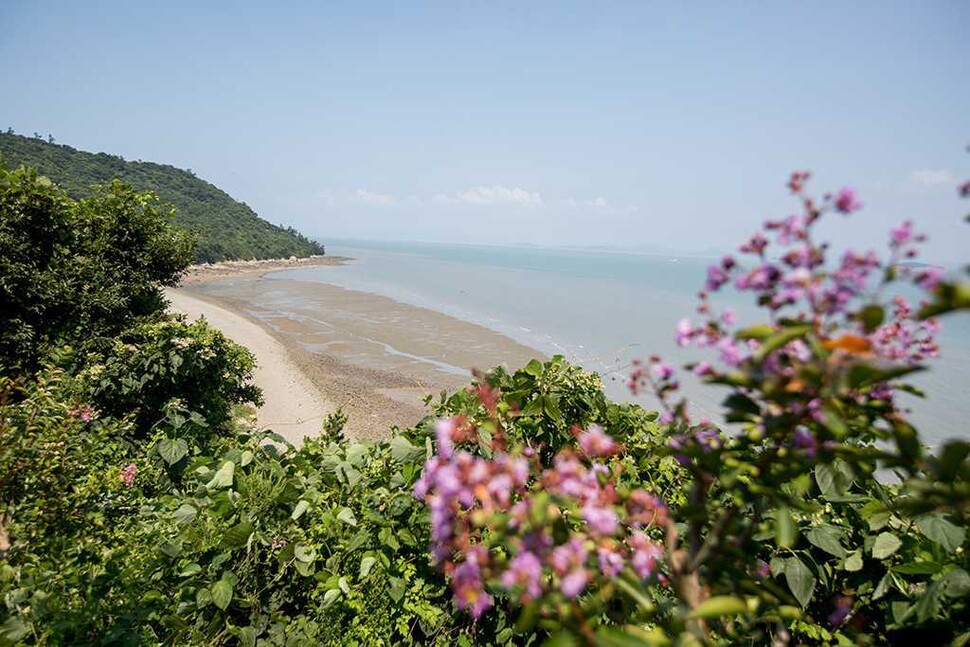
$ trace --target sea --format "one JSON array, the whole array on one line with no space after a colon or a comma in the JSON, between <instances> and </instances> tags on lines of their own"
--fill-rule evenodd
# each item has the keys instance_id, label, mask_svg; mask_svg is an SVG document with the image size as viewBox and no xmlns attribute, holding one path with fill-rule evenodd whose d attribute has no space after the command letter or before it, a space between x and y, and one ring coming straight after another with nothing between
<instances>
[{"instance_id":1,"label":"sea","mask_svg":"<svg viewBox=\"0 0 970 647\"><path fill-rule=\"evenodd\" d=\"M633 359L658 355L676 365L703 359L715 360L710 350L679 348L673 340L676 321L694 315L707 267L717 258L607 250L343 240L327 242L327 253L356 259L346 265L296 269L269 274L271 280L315 281L385 296L490 328L548 355L559 354L591 371L601 374L608 396L654 408L659 404L650 394L632 395L626 386ZM910 380L927 394L926 400L905 395L904 403L927 444L936 445L948 438L970 438L970 315L960 313L942 318L941 357L929 362L929 369ZM681 371L682 394L687 397L695 414L719 421L726 391L721 387L700 384L686 371ZM755 308L750 296L729 292L714 299L714 307L729 307L737 313L739 325L764 321L763 313Z\"/></svg>"}]
</instances>

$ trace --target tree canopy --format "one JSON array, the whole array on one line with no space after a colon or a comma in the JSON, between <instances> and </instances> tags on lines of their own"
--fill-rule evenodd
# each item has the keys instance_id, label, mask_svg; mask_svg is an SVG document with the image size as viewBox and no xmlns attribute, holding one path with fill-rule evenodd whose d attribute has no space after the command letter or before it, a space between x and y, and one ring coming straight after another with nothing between
<instances>
[{"instance_id":1,"label":"tree canopy","mask_svg":"<svg viewBox=\"0 0 970 647\"><path fill-rule=\"evenodd\" d=\"M92 196L95 186L107 184L116 179L126 182L138 191L152 190L161 201L175 208L174 223L192 233L196 239L195 262L214 262L222 260L285 258L292 256L302 257L324 253L324 247L291 228L275 225L261 218L246 204L236 200L215 186L195 176L191 171L152 162L128 161L119 156L81 151L49 140L22 136L8 132L0 134L0 161L11 167L23 165L35 168L40 175L48 177L75 199Z\"/></svg>"}]
</instances>

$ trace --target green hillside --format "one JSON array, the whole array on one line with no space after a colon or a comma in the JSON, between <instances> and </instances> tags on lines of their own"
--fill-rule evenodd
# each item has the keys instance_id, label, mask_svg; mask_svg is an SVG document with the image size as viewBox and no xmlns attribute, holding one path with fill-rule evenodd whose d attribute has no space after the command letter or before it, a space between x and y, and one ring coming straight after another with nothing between
<instances>
[{"instance_id":1,"label":"green hillside","mask_svg":"<svg viewBox=\"0 0 970 647\"><path fill-rule=\"evenodd\" d=\"M274 225L259 217L250 207L188 171L167 165L145 162L126 161L122 157L103 153L90 153L39 139L8 133L0 133L0 161L11 168L24 165L36 168L40 174L48 177L75 198L91 195L91 187L117 178L130 184L137 190L154 190L161 200L172 205L176 210L175 223L193 233L197 239L195 260L203 262L234 259L302 257L325 252L323 246L307 238L291 228Z\"/></svg>"}]
</instances>

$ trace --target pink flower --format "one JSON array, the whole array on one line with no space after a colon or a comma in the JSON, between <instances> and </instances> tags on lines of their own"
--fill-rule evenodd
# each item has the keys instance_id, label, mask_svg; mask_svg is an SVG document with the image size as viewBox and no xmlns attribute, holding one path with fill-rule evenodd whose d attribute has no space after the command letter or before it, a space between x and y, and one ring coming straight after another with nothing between
<instances>
[{"instance_id":1,"label":"pink flower","mask_svg":"<svg viewBox=\"0 0 970 647\"><path fill-rule=\"evenodd\" d=\"M585 569L576 569L566 574L561 580L560 589L567 598L574 599L580 594L588 583L589 575Z\"/></svg>"},{"instance_id":2,"label":"pink flower","mask_svg":"<svg viewBox=\"0 0 970 647\"><path fill-rule=\"evenodd\" d=\"M703 377L708 375L713 372L713 368L711 364L705 361L701 361L696 364L692 370L693 374L698 377Z\"/></svg>"},{"instance_id":3,"label":"pink flower","mask_svg":"<svg viewBox=\"0 0 970 647\"><path fill-rule=\"evenodd\" d=\"M858 200L854 191L849 188L843 188L835 195L834 203L836 210L847 215L859 210L863 206Z\"/></svg>"},{"instance_id":4,"label":"pink flower","mask_svg":"<svg viewBox=\"0 0 970 647\"><path fill-rule=\"evenodd\" d=\"M88 403L80 406L74 407L69 411L69 415L77 418L86 423L90 422L95 416L94 410Z\"/></svg>"},{"instance_id":5,"label":"pink flower","mask_svg":"<svg viewBox=\"0 0 970 647\"><path fill-rule=\"evenodd\" d=\"M616 514L611 507L602 507L591 504L587 504L582 509L582 515L593 534L603 536L611 536L615 534L618 528L618 519Z\"/></svg>"},{"instance_id":6,"label":"pink flower","mask_svg":"<svg viewBox=\"0 0 970 647\"><path fill-rule=\"evenodd\" d=\"M629 542L632 552L631 564L635 573L642 579L646 579L652 575L657 571L657 563L663 555L663 549L660 545L653 542L642 532L635 532L630 535Z\"/></svg>"},{"instance_id":7,"label":"pink flower","mask_svg":"<svg viewBox=\"0 0 970 647\"><path fill-rule=\"evenodd\" d=\"M481 566L488 561L487 552L480 546L473 546L465 555L465 561L457 566L452 575L452 586L458 607L469 611L473 618L478 619L493 603L492 597L485 592L481 574Z\"/></svg>"},{"instance_id":8,"label":"pink flower","mask_svg":"<svg viewBox=\"0 0 970 647\"><path fill-rule=\"evenodd\" d=\"M690 342L694 333L693 327L689 319L683 318L677 323L675 335L675 339L678 346L684 347L688 345Z\"/></svg>"},{"instance_id":9,"label":"pink flower","mask_svg":"<svg viewBox=\"0 0 970 647\"><path fill-rule=\"evenodd\" d=\"M138 471L137 467L133 462L121 470L120 477L126 487L132 487Z\"/></svg>"},{"instance_id":10,"label":"pink flower","mask_svg":"<svg viewBox=\"0 0 970 647\"><path fill-rule=\"evenodd\" d=\"M768 239L759 231L752 235L739 249L740 252L745 253L761 255L763 251L768 245Z\"/></svg>"},{"instance_id":11,"label":"pink flower","mask_svg":"<svg viewBox=\"0 0 970 647\"><path fill-rule=\"evenodd\" d=\"M663 381L670 380L674 375L674 369L669 363L657 362L652 369L654 375L657 379Z\"/></svg>"},{"instance_id":12,"label":"pink flower","mask_svg":"<svg viewBox=\"0 0 970 647\"><path fill-rule=\"evenodd\" d=\"M611 548L607 547L601 547L597 549L597 555L599 567L602 574L607 577L614 577L622 571L624 564L623 556Z\"/></svg>"},{"instance_id":13,"label":"pink flower","mask_svg":"<svg viewBox=\"0 0 970 647\"><path fill-rule=\"evenodd\" d=\"M578 435L578 441L585 455L589 457L604 457L616 454L619 449L619 445L597 425L593 424L587 431L583 432Z\"/></svg>"},{"instance_id":14,"label":"pink flower","mask_svg":"<svg viewBox=\"0 0 970 647\"><path fill-rule=\"evenodd\" d=\"M901 247L912 240L913 236L913 225L911 221L906 221L890 230L890 248L897 248Z\"/></svg>"},{"instance_id":15,"label":"pink flower","mask_svg":"<svg viewBox=\"0 0 970 647\"><path fill-rule=\"evenodd\" d=\"M443 457L450 457L453 451L453 441L456 431L456 422L454 418L446 418L438 420L435 424L435 429L437 444L437 453Z\"/></svg>"},{"instance_id":16,"label":"pink flower","mask_svg":"<svg viewBox=\"0 0 970 647\"><path fill-rule=\"evenodd\" d=\"M502 586L510 590L521 588L523 593L523 601L538 598L541 594L542 565L538 557L533 553L526 551L515 556L509 563L508 568L502 576L501 580Z\"/></svg>"},{"instance_id":17,"label":"pink flower","mask_svg":"<svg viewBox=\"0 0 970 647\"><path fill-rule=\"evenodd\" d=\"M721 266L713 265L707 268L707 276L706 289L711 292L717 291L725 284L729 281L729 275Z\"/></svg>"},{"instance_id":18,"label":"pink flower","mask_svg":"<svg viewBox=\"0 0 970 647\"><path fill-rule=\"evenodd\" d=\"M588 554L582 540L573 536L568 542L555 548L550 557L550 564L555 572L560 578L560 590L567 598L574 599L580 594L587 584L589 576L585 566Z\"/></svg>"},{"instance_id":19,"label":"pink flower","mask_svg":"<svg viewBox=\"0 0 970 647\"><path fill-rule=\"evenodd\" d=\"M935 267L931 267L922 270L917 273L914 280L919 287L927 291L935 290L943 280L945 273L943 269Z\"/></svg>"}]
</instances>

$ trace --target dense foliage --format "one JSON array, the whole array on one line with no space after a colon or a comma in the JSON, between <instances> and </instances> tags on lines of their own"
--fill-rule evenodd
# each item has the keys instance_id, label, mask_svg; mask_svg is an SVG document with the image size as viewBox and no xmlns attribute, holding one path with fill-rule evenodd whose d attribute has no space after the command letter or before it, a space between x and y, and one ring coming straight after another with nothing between
<instances>
[{"instance_id":1,"label":"dense foliage","mask_svg":"<svg viewBox=\"0 0 970 647\"><path fill-rule=\"evenodd\" d=\"M970 505L970 445L953 441L930 455L894 401L901 379L935 352L934 326L896 302L889 311L868 289L868 276L892 282L917 238L908 224L893 231L890 263L850 252L832 271L808 232L825 209L854 211L854 195L837 194L818 207L802 193L803 177L793 178L806 218L771 227L744 245L755 267L727 258L709 272L709 291L734 283L772 311L768 324L739 328L704 295L697 322L681 322L678 339L716 350L721 360L691 367L714 386L727 389L725 430L691 416L677 400L674 369L653 357L630 377L633 388L654 388L666 406L662 414L607 400L598 378L558 358L478 374L470 388L431 401L428 416L413 429L393 430L385 441L362 444L343 439L343 414L328 417L322 435L295 448L270 431L253 429L242 414L261 397L250 381L253 356L205 324L163 313L159 290L189 262L183 241L149 197L114 183L93 198L75 203L33 173L18 170L1 176L0 240L13 252L0 261L0 285L8 304L0 322L12 335L0 372L0 644L462 645L604 644L610 645L967 643L970 630L966 524ZM926 270L910 277L932 292L925 316L965 307L966 287ZM798 253L765 254L769 239ZM875 478L880 467L899 474L895 483Z\"/></svg>"},{"instance_id":2,"label":"dense foliage","mask_svg":"<svg viewBox=\"0 0 970 647\"><path fill-rule=\"evenodd\" d=\"M112 337L138 319L156 314L162 306L162 286L174 285L191 259L191 247L187 235L170 224L168 214L160 210L151 194L138 193L117 181L101 188L91 197L75 201L30 169L7 170L0 167L0 369L14 373L32 368L40 355L53 344L65 339L82 340L87 345Z\"/></svg>"},{"instance_id":3,"label":"dense foliage","mask_svg":"<svg viewBox=\"0 0 970 647\"><path fill-rule=\"evenodd\" d=\"M164 203L172 205L176 209L175 223L193 234L196 240L195 257L197 262L215 262L220 260L301 257L324 253L323 247L291 228L274 225L261 218L247 205L235 200L223 191L187 171L172 166L140 161L127 161L119 156L81 151L38 138L29 138L8 132L0 134L0 161L10 167L25 165L37 169L38 173L49 178L76 199L92 195L92 187L119 179L131 185L138 191L154 191Z\"/></svg>"}]
</instances>

